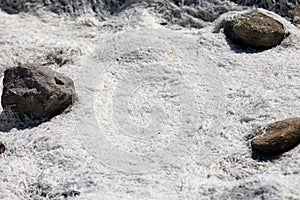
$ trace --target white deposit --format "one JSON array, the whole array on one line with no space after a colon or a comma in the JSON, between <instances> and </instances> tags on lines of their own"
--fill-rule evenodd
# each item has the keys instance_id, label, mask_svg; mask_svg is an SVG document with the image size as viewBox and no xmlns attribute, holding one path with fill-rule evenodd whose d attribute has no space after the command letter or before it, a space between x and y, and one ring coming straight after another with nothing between
<instances>
[{"instance_id":1,"label":"white deposit","mask_svg":"<svg viewBox=\"0 0 300 200\"><path fill-rule=\"evenodd\" d=\"M227 40L220 25L225 20L237 14L237 11L226 13L214 22L201 22L204 28L182 27L175 23L170 23L153 9L141 4L134 5L103 21L91 15L86 14L76 18L45 12L39 15L34 15L22 13L13 15L0 11L0 75L2 80L4 69L26 62L45 65L68 76L74 80L78 97L73 107L62 114L36 127L19 130L15 126L18 120L3 113L0 117L1 125L0 140L6 144L7 151L0 156L0 199L88 199L266 199L300 199L300 145L276 159L264 160L253 158L250 146L250 139L258 128L272 122L292 117L300 117L300 29L276 14L261 10L283 23L286 30L290 34L279 46L265 51L245 50ZM240 10L242 7L235 6L231 10ZM4 127L13 127L8 132Z\"/></svg>"}]
</instances>

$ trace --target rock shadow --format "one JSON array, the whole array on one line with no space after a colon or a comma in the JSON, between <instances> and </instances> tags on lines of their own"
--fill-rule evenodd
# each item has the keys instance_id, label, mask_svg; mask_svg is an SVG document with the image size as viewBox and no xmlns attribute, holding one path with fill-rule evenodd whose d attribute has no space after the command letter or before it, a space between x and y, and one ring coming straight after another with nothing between
<instances>
[{"instance_id":1,"label":"rock shadow","mask_svg":"<svg viewBox=\"0 0 300 200\"><path fill-rule=\"evenodd\" d=\"M226 40L228 44L230 47L230 49L236 53L240 54L245 53L250 54L254 54L263 52L263 51L267 49L262 49L250 47L245 45L245 44L238 42L233 42L231 39L227 38L226 39Z\"/></svg>"},{"instance_id":2,"label":"rock shadow","mask_svg":"<svg viewBox=\"0 0 300 200\"><path fill-rule=\"evenodd\" d=\"M38 126L44 122L49 120L46 119L42 120L31 120L30 118L26 117L22 119L18 116L18 114L11 109L12 108L6 107L0 114L0 131L3 132L8 132L12 129L17 128L15 129L21 130L33 128Z\"/></svg>"},{"instance_id":3,"label":"rock shadow","mask_svg":"<svg viewBox=\"0 0 300 200\"><path fill-rule=\"evenodd\" d=\"M252 151L252 154L251 155L252 159L257 160L255 161L262 162L273 161L279 159L282 155L284 153L270 154L263 154L259 152Z\"/></svg>"},{"instance_id":4,"label":"rock shadow","mask_svg":"<svg viewBox=\"0 0 300 200\"><path fill-rule=\"evenodd\" d=\"M296 145L292 146L284 151L283 151L276 153L261 153L263 152L252 151L252 156L251 154L252 159L256 160L260 162L272 161L278 159L285 153L297 147L299 145Z\"/></svg>"}]
</instances>

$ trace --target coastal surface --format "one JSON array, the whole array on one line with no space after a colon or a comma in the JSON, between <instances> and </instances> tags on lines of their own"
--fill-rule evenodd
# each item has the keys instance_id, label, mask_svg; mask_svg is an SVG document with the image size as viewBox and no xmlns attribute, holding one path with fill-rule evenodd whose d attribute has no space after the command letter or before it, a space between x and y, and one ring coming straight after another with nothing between
<instances>
[{"instance_id":1,"label":"coastal surface","mask_svg":"<svg viewBox=\"0 0 300 200\"><path fill-rule=\"evenodd\" d=\"M289 118L300 117L300 59L300 28L289 20L288 11L284 4L267 10L258 8L262 12L283 24L286 36L280 45L266 50L257 50L237 45L226 38L222 26L224 21L254 8L235 4L239 1L200 1L198 7L188 1L143 1L115 2L99 1L96 8L89 0L84 9L70 3L72 10L52 4L22 4L18 6L2 3L0 14L0 76L2 81L5 69L24 63L46 66L71 78L74 82L77 95L73 106L50 120L32 128L18 129L15 125L20 122L8 111L2 111L0 118L0 138L7 150L0 157L0 199L192 199L300 199L300 145L277 157L261 158L252 155L250 143L257 130L269 123Z\"/></svg>"}]
</instances>

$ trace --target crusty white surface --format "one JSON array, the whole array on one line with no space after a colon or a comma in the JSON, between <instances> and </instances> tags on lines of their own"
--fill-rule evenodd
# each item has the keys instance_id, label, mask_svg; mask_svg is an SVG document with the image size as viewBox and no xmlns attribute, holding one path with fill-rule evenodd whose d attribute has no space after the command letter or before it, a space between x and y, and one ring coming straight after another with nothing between
<instances>
[{"instance_id":1,"label":"crusty white surface","mask_svg":"<svg viewBox=\"0 0 300 200\"><path fill-rule=\"evenodd\" d=\"M260 52L244 52L234 45L230 46L222 32L213 33L215 24L208 24L204 29L192 29L160 25L161 19L147 10L137 7L128 10L109 20L101 22L90 16L84 16L73 21L66 18L48 14L38 17L26 14L12 15L0 12L0 68L2 76L4 69L13 66L18 62L47 63L52 54L56 55L62 50L62 56L72 61L62 66L49 63L50 67L74 79L78 95L78 99L72 110L34 128L0 133L1 140L5 142L8 149L0 158L0 199L44 199L39 195L43 192L49 195L53 195L72 190L79 191L80 195L76 199L262 199L300 199L299 181L300 147L296 147L279 158L271 161L258 161L252 158L248 142L245 138L258 127L282 119L299 116L300 100L299 92L300 73L299 49L300 33L298 28L291 29L291 35L278 47ZM102 155L108 149L108 155Z\"/></svg>"}]
</instances>

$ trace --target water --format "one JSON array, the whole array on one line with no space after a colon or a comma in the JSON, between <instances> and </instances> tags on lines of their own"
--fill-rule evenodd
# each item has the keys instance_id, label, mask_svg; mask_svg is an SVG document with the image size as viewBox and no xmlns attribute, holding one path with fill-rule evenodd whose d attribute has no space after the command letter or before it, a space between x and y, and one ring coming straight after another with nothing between
<instances>
[{"instance_id":1,"label":"water","mask_svg":"<svg viewBox=\"0 0 300 200\"><path fill-rule=\"evenodd\" d=\"M26 12L38 14L44 11L50 11L59 14L65 14L73 16L78 16L92 13L98 16L102 19L106 18L127 8L134 6L152 7L154 11L162 14L167 20L175 23L179 21L175 19L181 19L186 17L199 19L205 21L213 21L226 11L239 10L246 8L243 6L253 6L262 8L273 11L282 16L289 16L288 11L296 4L300 2L300 0L264 0L260 1L254 0L148 0L144 1L134 0L37 0L33 1L21 0L0 0L0 7L6 12L10 14L16 14L22 12Z\"/></svg>"},{"instance_id":2,"label":"water","mask_svg":"<svg viewBox=\"0 0 300 200\"><path fill-rule=\"evenodd\" d=\"M14 129L7 133L0 132L0 139L7 145L8 151L0 160L0 199L56 199L65 194L81 193L78 199L283 199L300 199L299 187L300 145L278 159L263 162L252 159L247 137L257 128L272 122L298 116L299 107L299 56L300 30L274 13L268 14L281 21L290 34L280 46L261 52L244 52L227 42L221 30L213 34L211 30L225 19L232 17L235 12L229 12L211 24L205 22L212 21L225 12L245 9L244 5L254 5L255 1L235 1L223 0L191 1L151 0L145 1L61 0L0 0L0 7L14 16L0 11L0 72L18 62L46 63L52 68L72 78L80 98L70 113L65 113L38 127L19 131ZM158 126L152 126L153 134L143 140L129 135L138 136L136 126L146 126L154 121L167 131L157 132ZM146 158L143 168L136 169L139 159L135 155L132 160L121 156L119 149ZM208 25L201 29L193 29L161 25L162 20L185 26L191 25L195 26ZM57 56L72 61L61 67L51 60ZM95 123L102 131L99 140L87 135L93 133ZM122 173L153 167L154 172L138 174ZM69 16L71 20L60 18L48 12L40 18L36 17L47 11ZM94 144L100 144L93 150L99 157L92 155L89 149L88 139ZM272 1L260 1L260 5L270 10L281 7L263 3ZM117 147L108 154L103 155L100 147ZM296 1L277 1L276 5L292 6ZM182 155L174 162L167 164L168 160L178 154ZM126 124L121 118L130 115L131 123ZM181 154L177 147L186 148L187 153ZM102 160L106 155L114 159ZM30 13L25 15L17 15L21 12ZM154 151L153 157L146 156ZM254 119L247 122L243 119Z\"/></svg>"}]
</instances>

